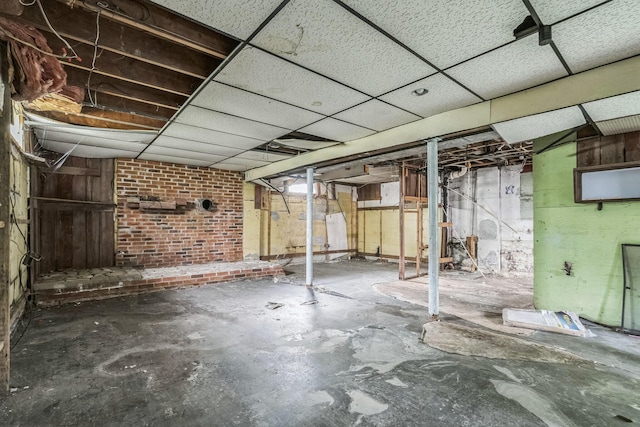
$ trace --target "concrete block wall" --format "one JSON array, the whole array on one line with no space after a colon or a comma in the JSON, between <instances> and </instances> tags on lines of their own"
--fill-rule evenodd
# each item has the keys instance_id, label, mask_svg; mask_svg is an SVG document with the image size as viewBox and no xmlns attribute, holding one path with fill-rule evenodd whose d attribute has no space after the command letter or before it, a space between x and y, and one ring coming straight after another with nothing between
<instances>
[{"instance_id":1,"label":"concrete block wall","mask_svg":"<svg viewBox=\"0 0 640 427\"><path fill-rule=\"evenodd\" d=\"M144 160L118 159L116 167L117 224L116 265L149 268L207 263L216 261L227 262L241 261L243 256L243 180L240 173L209 168L187 166ZM171 202L181 199L186 202L186 206L173 209L143 209L129 206L126 198L137 198L150 201ZM213 209L207 211L198 206L201 199L210 199L213 203Z\"/></svg>"}]
</instances>

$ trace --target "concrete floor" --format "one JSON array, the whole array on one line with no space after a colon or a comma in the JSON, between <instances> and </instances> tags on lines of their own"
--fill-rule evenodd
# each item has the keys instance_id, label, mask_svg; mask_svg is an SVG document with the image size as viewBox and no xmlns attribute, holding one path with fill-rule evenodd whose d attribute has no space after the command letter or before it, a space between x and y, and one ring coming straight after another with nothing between
<instances>
[{"instance_id":1,"label":"concrete floor","mask_svg":"<svg viewBox=\"0 0 640 427\"><path fill-rule=\"evenodd\" d=\"M397 281L397 265L354 261L316 266L316 304L303 304L313 298L304 285L304 266L289 266L295 273L279 281L259 280L221 284L35 310L30 326L12 353L12 384L17 390L0 398L0 425L151 425L346 426L350 425L437 426L615 426L640 421L640 340L589 325L598 337L587 339L541 332L516 336L489 329L470 320L444 313L438 326L448 328L437 343L450 352L444 352L418 341L427 312L422 306L385 295L371 285ZM494 359L475 355L478 341L493 352ZM452 329L473 335L476 345L451 333ZM533 346L546 352L544 357L526 349ZM271 302L284 305L274 310L265 307ZM475 282L467 277L451 276L466 280L469 287ZM483 310L482 302L471 311Z\"/></svg>"}]
</instances>

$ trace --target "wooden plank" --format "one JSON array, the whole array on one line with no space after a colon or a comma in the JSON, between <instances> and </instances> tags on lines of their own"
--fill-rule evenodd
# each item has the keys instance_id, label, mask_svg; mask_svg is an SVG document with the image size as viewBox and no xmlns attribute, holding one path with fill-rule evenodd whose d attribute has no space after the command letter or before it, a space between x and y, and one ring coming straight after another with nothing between
<instances>
[{"instance_id":1,"label":"wooden plank","mask_svg":"<svg viewBox=\"0 0 640 427\"><path fill-rule=\"evenodd\" d=\"M127 130L157 130L161 128L165 122L137 115L98 110L82 107L86 113L77 114L54 111L38 111L38 115L55 120L77 125L104 128Z\"/></svg>"},{"instance_id":2,"label":"wooden plank","mask_svg":"<svg viewBox=\"0 0 640 427\"><path fill-rule=\"evenodd\" d=\"M625 162L635 162L640 161L640 130L635 132L631 132L624 135L625 141Z\"/></svg>"},{"instance_id":3,"label":"wooden plank","mask_svg":"<svg viewBox=\"0 0 640 427\"><path fill-rule=\"evenodd\" d=\"M601 164L600 149L600 137L594 137L581 140L577 142L577 167L595 166Z\"/></svg>"},{"instance_id":4,"label":"wooden plank","mask_svg":"<svg viewBox=\"0 0 640 427\"><path fill-rule=\"evenodd\" d=\"M620 134L621 135L603 136L600 140L601 162L602 165L621 163L625 161L625 156L624 152L625 146L625 140L624 135Z\"/></svg>"},{"instance_id":5,"label":"wooden plank","mask_svg":"<svg viewBox=\"0 0 640 427\"><path fill-rule=\"evenodd\" d=\"M72 268L77 269L82 269L87 268L86 260L87 256L87 242L92 240L94 240L87 236L86 221L87 211L75 210L71 212L73 216L72 235Z\"/></svg>"},{"instance_id":6,"label":"wooden plank","mask_svg":"<svg viewBox=\"0 0 640 427\"><path fill-rule=\"evenodd\" d=\"M11 178L10 172L11 158L11 136L9 131L12 107L10 97L10 85L8 75L9 65L7 61L6 43L0 43L0 82L4 87L0 101L0 222L4 223L4 227L0 227L0 342L4 343L0 352L0 392L5 393L9 391L10 373L10 331L10 314L11 310L10 303L10 287L11 283L10 270L10 253L11 227L7 226L11 220L10 202Z\"/></svg>"},{"instance_id":7,"label":"wooden plank","mask_svg":"<svg viewBox=\"0 0 640 427\"><path fill-rule=\"evenodd\" d=\"M172 117L176 112L176 110L162 107L155 105L108 94L102 92L97 96L93 97L93 102L88 100L81 113L91 116L98 117L95 112L102 111L109 113L119 113L127 115L134 114L141 117L139 119L149 119L161 121L165 121ZM151 125L150 121L146 120L144 121L134 121L137 123ZM115 120L118 116L115 114L111 114L107 117ZM119 116L120 120L127 116Z\"/></svg>"},{"instance_id":8,"label":"wooden plank","mask_svg":"<svg viewBox=\"0 0 640 427\"><path fill-rule=\"evenodd\" d=\"M55 266L56 270L72 268L73 264L73 219L74 211L56 211L56 218L56 264Z\"/></svg>"},{"instance_id":9,"label":"wooden plank","mask_svg":"<svg viewBox=\"0 0 640 427\"><path fill-rule=\"evenodd\" d=\"M45 173L66 175L87 176L100 176L100 171L97 169L79 167L67 166L63 166L57 169L53 169L42 167L37 168Z\"/></svg>"},{"instance_id":10,"label":"wooden plank","mask_svg":"<svg viewBox=\"0 0 640 427\"><path fill-rule=\"evenodd\" d=\"M87 268L96 268L100 266L100 249L99 242L95 242L99 240L100 218L101 213L96 211L87 211L86 225L88 236L91 240L87 246Z\"/></svg>"},{"instance_id":11,"label":"wooden plank","mask_svg":"<svg viewBox=\"0 0 640 427\"><path fill-rule=\"evenodd\" d=\"M147 87L134 83L95 73L92 74L89 81L89 72L85 70L70 67L66 67L67 77L68 84L77 86L84 87L90 82L90 88L92 93L105 94L147 104L177 111L180 106L185 103L187 96L167 92ZM89 93L84 100L89 101Z\"/></svg>"}]
</instances>

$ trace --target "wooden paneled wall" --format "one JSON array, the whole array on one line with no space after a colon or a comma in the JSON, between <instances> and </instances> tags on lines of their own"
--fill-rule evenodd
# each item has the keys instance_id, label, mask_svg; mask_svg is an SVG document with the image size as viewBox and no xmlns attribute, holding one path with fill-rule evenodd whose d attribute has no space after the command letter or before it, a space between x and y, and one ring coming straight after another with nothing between
<instances>
[{"instance_id":1,"label":"wooden paneled wall","mask_svg":"<svg viewBox=\"0 0 640 427\"><path fill-rule=\"evenodd\" d=\"M577 167L595 166L640 161L640 131L608 136L596 136L578 140L577 145Z\"/></svg>"},{"instance_id":2,"label":"wooden paneled wall","mask_svg":"<svg viewBox=\"0 0 640 427\"><path fill-rule=\"evenodd\" d=\"M36 265L36 275L69 268L79 269L99 267L109 267L114 265L114 209L114 161L110 159L90 159L75 157L69 157L61 168L32 168L32 201L34 208L34 246L41 259Z\"/></svg>"}]
</instances>

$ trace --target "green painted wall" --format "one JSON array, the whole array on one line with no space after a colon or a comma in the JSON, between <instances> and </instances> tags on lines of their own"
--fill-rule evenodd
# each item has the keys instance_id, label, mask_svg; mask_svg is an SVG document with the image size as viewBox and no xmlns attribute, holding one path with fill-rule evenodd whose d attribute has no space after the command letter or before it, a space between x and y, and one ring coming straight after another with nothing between
<instances>
[{"instance_id":1,"label":"green painted wall","mask_svg":"<svg viewBox=\"0 0 640 427\"><path fill-rule=\"evenodd\" d=\"M576 166L576 151L575 134L566 139L571 141L537 155L533 158L534 190L534 303L537 309L576 311L581 317L600 323L612 326L620 326L622 304L623 278L621 248L622 243L640 244L640 202L620 202L604 203L602 211L597 211L597 204L575 204L573 193L573 170ZM534 141L534 151L541 149L560 136L554 135ZM563 270L564 261L572 263L573 267L570 277Z\"/></svg>"}]
</instances>

